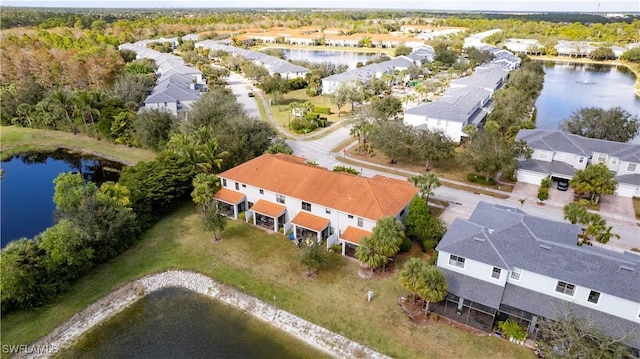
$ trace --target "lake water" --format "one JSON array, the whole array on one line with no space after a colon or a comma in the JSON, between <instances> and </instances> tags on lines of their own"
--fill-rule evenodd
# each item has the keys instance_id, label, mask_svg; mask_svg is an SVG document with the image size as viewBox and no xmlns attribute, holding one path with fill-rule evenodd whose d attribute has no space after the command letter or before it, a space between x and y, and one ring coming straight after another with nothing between
<instances>
[{"instance_id":1,"label":"lake water","mask_svg":"<svg viewBox=\"0 0 640 359\"><path fill-rule=\"evenodd\" d=\"M366 63L368 60L381 55L376 53L369 53L345 51L317 50L305 49L281 49L286 59L299 60L305 60L314 63L319 63L328 62L336 64L347 64L350 69L355 69L358 62Z\"/></svg>"},{"instance_id":2,"label":"lake water","mask_svg":"<svg viewBox=\"0 0 640 359\"><path fill-rule=\"evenodd\" d=\"M329 356L311 347L288 334L243 312L196 293L184 289L168 288L151 294L143 298L83 336L70 348L60 352L57 358L239 358L276 358L280 359L307 358L328 358Z\"/></svg>"},{"instance_id":3,"label":"lake water","mask_svg":"<svg viewBox=\"0 0 640 359\"><path fill-rule=\"evenodd\" d=\"M3 249L8 242L24 237L32 238L54 224L53 215L56 206L53 202L54 187L53 180L62 172L81 172L87 180L99 183L110 180L117 181L119 176L120 164L87 156L80 156L63 151L58 151L50 153L32 153L15 156L0 164L4 172L0 184L0 219L1 245Z\"/></svg>"},{"instance_id":4,"label":"lake water","mask_svg":"<svg viewBox=\"0 0 640 359\"><path fill-rule=\"evenodd\" d=\"M634 94L635 75L626 68L621 66L597 65L572 63L544 62L543 67L545 72L544 87L535 104L536 108L536 127L542 129L557 129L561 122L581 107L598 107L607 108L619 106L633 115L640 115L640 98ZM632 141L640 143L638 137Z\"/></svg>"}]
</instances>

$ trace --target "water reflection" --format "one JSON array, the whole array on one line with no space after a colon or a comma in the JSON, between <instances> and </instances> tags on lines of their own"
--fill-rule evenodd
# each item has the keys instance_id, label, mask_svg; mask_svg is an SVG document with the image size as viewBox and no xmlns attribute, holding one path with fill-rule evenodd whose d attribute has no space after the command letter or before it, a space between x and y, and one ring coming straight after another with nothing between
<instances>
[{"instance_id":1,"label":"water reflection","mask_svg":"<svg viewBox=\"0 0 640 359\"><path fill-rule=\"evenodd\" d=\"M345 51L320 50L302 49L291 49L287 48L281 50L287 60L305 60L314 63L322 63L327 62L335 64L344 64L348 65L350 69L355 69L358 62L366 63L369 60L380 55L380 53L369 53Z\"/></svg>"}]
</instances>

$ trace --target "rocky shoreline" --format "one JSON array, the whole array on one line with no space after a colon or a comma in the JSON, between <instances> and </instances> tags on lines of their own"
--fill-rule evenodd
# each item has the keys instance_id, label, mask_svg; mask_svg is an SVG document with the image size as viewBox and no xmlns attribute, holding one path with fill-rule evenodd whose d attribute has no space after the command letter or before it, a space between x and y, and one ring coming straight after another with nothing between
<instances>
[{"instance_id":1,"label":"rocky shoreline","mask_svg":"<svg viewBox=\"0 0 640 359\"><path fill-rule=\"evenodd\" d=\"M24 350L13 358L48 358L54 356L58 348L62 348L71 344L80 336L104 320L116 314L139 299L152 292L171 287L181 287L208 296L251 314L264 321L337 358L362 358L381 359L389 357L314 324L239 291L231 287L223 285L204 275L189 271L173 270L147 276L129 283L97 301L59 326L46 336L31 344L27 348L49 348L53 349L40 352L36 350Z\"/></svg>"}]
</instances>

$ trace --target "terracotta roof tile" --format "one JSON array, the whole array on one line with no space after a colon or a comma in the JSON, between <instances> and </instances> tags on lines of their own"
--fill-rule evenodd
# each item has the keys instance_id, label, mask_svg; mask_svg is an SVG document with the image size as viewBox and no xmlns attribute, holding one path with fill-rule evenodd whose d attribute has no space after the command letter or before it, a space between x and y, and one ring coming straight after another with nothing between
<instances>
[{"instance_id":1,"label":"terracotta roof tile","mask_svg":"<svg viewBox=\"0 0 640 359\"><path fill-rule=\"evenodd\" d=\"M293 218L292 223L300 226L314 231L319 232L325 229L329 224L329 219L324 218L302 211Z\"/></svg>"},{"instance_id":2,"label":"terracotta roof tile","mask_svg":"<svg viewBox=\"0 0 640 359\"><path fill-rule=\"evenodd\" d=\"M214 198L221 201L231 204L236 204L242 201L245 197L246 196L242 193L233 191L225 188L221 188L221 189L217 191L214 195Z\"/></svg>"},{"instance_id":3,"label":"terracotta roof tile","mask_svg":"<svg viewBox=\"0 0 640 359\"><path fill-rule=\"evenodd\" d=\"M368 231L356 227L350 226L349 225L340 237L343 240L354 244L358 244L360 240L364 237L370 237L372 233Z\"/></svg>"},{"instance_id":4,"label":"terracotta roof tile","mask_svg":"<svg viewBox=\"0 0 640 359\"><path fill-rule=\"evenodd\" d=\"M266 215L270 217L275 218L279 217L286 209L286 207L282 205L260 199L251 208L250 210L254 211L261 214Z\"/></svg>"},{"instance_id":5,"label":"terracotta roof tile","mask_svg":"<svg viewBox=\"0 0 640 359\"><path fill-rule=\"evenodd\" d=\"M396 216L410 201L414 195L418 193L418 189L408 182L377 175L373 179L339 172L334 172L321 167L306 164L304 158L281 154L275 155L265 154L261 156L237 166L220 174L219 177L250 185L326 207L373 220L376 220L383 216Z\"/></svg>"}]
</instances>

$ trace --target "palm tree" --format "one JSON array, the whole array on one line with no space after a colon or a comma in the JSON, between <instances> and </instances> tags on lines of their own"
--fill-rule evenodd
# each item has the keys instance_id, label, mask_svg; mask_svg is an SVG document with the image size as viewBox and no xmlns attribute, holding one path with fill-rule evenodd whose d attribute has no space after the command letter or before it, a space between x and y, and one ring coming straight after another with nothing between
<instances>
[{"instance_id":1,"label":"palm tree","mask_svg":"<svg viewBox=\"0 0 640 359\"><path fill-rule=\"evenodd\" d=\"M424 276L426 267L424 262L418 258L411 258L405 263L400 275L399 281L402 287L413 294L413 300L415 303L416 299L417 293L421 291L424 284Z\"/></svg>"},{"instance_id":2,"label":"palm tree","mask_svg":"<svg viewBox=\"0 0 640 359\"><path fill-rule=\"evenodd\" d=\"M386 263L387 257L376 252L376 248L371 240L371 237L363 237L360 241L356 250L355 255L358 260L364 265L368 266L371 270L373 274L374 269L379 267Z\"/></svg>"},{"instance_id":3,"label":"palm tree","mask_svg":"<svg viewBox=\"0 0 640 359\"><path fill-rule=\"evenodd\" d=\"M219 180L216 175L212 174L198 173L194 178L192 182L194 189L191 193L191 195L193 202L201 206L201 209L205 212L209 210L213 202L213 196L219 188Z\"/></svg>"},{"instance_id":4,"label":"palm tree","mask_svg":"<svg viewBox=\"0 0 640 359\"><path fill-rule=\"evenodd\" d=\"M397 254L405 236L402 223L394 217L386 216L379 219L374 228L370 239L374 247L377 254L384 256L383 271L386 270L386 265L388 258Z\"/></svg>"},{"instance_id":5,"label":"palm tree","mask_svg":"<svg viewBox=\"0 0 640 359\"><path fill-rule=\"evenodd\" d=\"M605 227L601 229L601 231L597 234L595 236L596 241L600 243L605 244L612 238L615 238L620 239L620 235L610 232L614 228L611 226L605 226Z\"/></svg>"},{"instance_id":6,"label":"palm tree","mask_svg":"<svg viewBox=\"0 0 640 359\"><path fill-rule=\"evenodd\" d=\"M197 165L206 173L213 173L215 168L220 171L224 158L230 154L226 151L220 151L216 137L213 139L198 147L197 151L198 153Z\"/></svg>"},{"instance_id":7,"label":"palm tree","mask_svg":"<svg viewBox=\"0 0 640 359\"><path fill-rule=\"evenodd\" d=\"M563 209L564 215L564 219L569 220L573 224L580 223L584 223L588 213L584 206L576 202L572 202L572 203L565 205Z\"/></svg>"},{"instance_id":8,"label":"palm tree","mask_svg":"<svg viewBox=\"0 0 640 359\"><path fill-rule=\"evenodd\" d=\"M73 115L77 116L83 120L87 133L89 132L88 128L87 117L89 118L92 125L94 134L98 137L97 130L95 126L95 117L100 116L100 111L96 107L96 103L95 99L96 95L94 92L80 91L76 92L71 100L73 107Z\"/></svg>"},{"instance_id":9,"label":"palm tree","mask_svg":"<svg viewBox=\"0 0 640 359\"><path fill-rule=\"evenodd\" d=\"M437 302L441 301L446 297L448 288L446 278L443 273L434 266L429 266L424 273L424 286L421 287L418 294L425 302L425 313L428 313L429 306L430 302Z\"/></svg>"},{"instance_id":10,"label":"palm tree","mask_svg":"<svg viewBox=\"0 0 640 359\"><path fill-rule=\"evenodd\" d=\"M435 174L431 173L429 174L416 175L409 178L409 180L414 186L418 187L422 195L422 197L427 204L430 196L434 194L435 189L441 186L438 178Z\"/></svg>"},{"instance_id":11,"label":"palm tree","mask_svg":"<svg viewBox=\"0 0 640 359\"><path fill-rule=\"evenodd\" d=\"M77 134L77 130L71 118L71 114L70 113L72 108L71 97L68 91L64 90L54 90L51 94L48 100L48 106L51 111L57 114L58 117L66 119L69 124L73 134Z\"/></svg>"}]
</instances>

